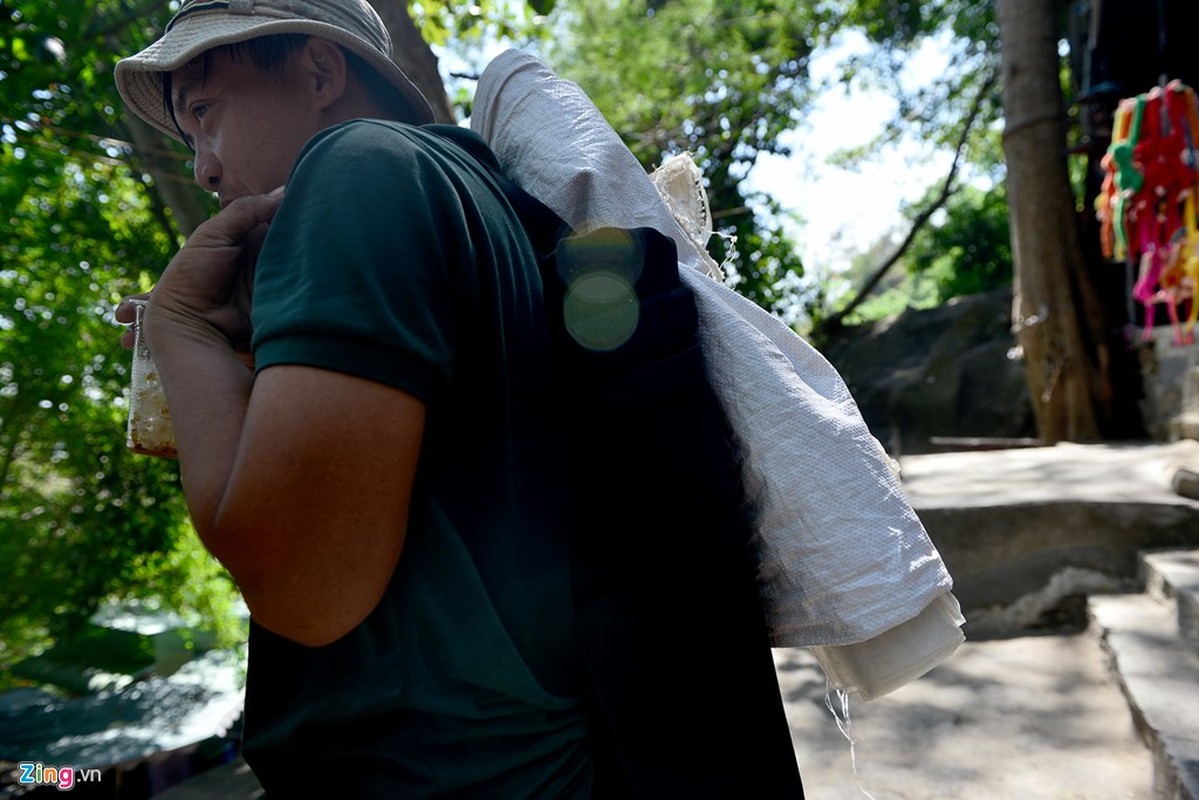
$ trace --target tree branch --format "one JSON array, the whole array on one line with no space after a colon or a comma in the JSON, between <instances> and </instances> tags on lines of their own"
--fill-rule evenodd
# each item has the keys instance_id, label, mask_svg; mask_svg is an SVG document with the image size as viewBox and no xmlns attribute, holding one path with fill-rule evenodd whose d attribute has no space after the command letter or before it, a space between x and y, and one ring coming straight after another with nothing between
<instances>
[{"instance_id":1,"label":"tree branch","mask_svg":"<svg viewBox=\"0 0 1199 800\"><path fill-rule=\"evenodd\" d=\"M387 28L393 42L393 60L417 87L429 102L437 122L451 124L456 122L454 111L439 73L438 58L421 36L410 14L408 0L369 0Z\"/></svg>"},{"instance_id":2,"label":"tree branch","mask_svg":"<svg viewBox=\"0 0 1199 800\"><path fill-rule=\"evenodd\" d=\"M120 2L121 12L114 14L110 13L106 14L97 13L84 34L86 38L123 39L124 32L132 25L156 12L162 13L169 18L169 9L166 0L146 0L140 3Z\"/></svg>"},{"instance_id":3,"label":"tree branch","mask_svg":"<svg viewBox=\"0 0 1199 800\"><path fill-rule=\"evenodd\" d=\"M953 162L937 196L913 221L904 239L892 254L864 283L852 300L843 308L815 325L812 332L813 338L818 338L840 329L843 325L844 319L861 305L887 274L902 258L919 232L956 191L953 185L963 157L969 136L980 113L985 99L994 86L998 76L997 70L992 69L975 97L971 110L963 124L956 146Z\"/></svg>"}]
</instances>

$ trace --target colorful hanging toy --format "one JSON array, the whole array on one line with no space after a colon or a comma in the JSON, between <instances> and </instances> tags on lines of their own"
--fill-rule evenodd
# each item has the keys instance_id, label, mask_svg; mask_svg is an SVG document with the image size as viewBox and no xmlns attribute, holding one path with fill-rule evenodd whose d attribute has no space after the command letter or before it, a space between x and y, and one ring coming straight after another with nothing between
<instances>
[{"instance_id":1,"label":"colorful hanging toy","mask_svg":"<svg viewBox=\"0 0 1199 800\"><path fill-rule=\"evenodd\" d=\"M1199 187L1199 103L1193 90L1176 80L1141 95L1120 101L1115 114L1111 144L1101 163L1106 175L1094 207L1101 224L1101 242L1105 258L1126 261L1138 269L1131 296L1145 308L1144 340L1151 339L1156 303L1164 304L1174 329L1174 342L1180 345L1194 343L1199 291L1199 228L1196 221L1196 197ZM1189 313L1184 326L1179 310L1189 304Z\"/></svg>"}]
</instances>

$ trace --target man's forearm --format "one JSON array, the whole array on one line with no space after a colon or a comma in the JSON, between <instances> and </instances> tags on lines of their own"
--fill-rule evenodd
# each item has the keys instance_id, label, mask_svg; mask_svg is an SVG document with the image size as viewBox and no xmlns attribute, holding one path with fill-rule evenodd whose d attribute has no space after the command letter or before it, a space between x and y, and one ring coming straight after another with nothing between
<instances>
[{"instance_id":1,"label":"man's forearm","mask_svg":"<svg viewBox=\"0 0 1199 800\"><path fill-rule=\"evenodd\" d=\"M220 542L215 536L214 523L232 473L240 442L254 377L238 355L219 332L166 323L154 326L148 337L152 354L160 374L174 427L184 492L193 523L202 540L218 559L225 560L227 543Z\"/></svg>"}]
</instances>

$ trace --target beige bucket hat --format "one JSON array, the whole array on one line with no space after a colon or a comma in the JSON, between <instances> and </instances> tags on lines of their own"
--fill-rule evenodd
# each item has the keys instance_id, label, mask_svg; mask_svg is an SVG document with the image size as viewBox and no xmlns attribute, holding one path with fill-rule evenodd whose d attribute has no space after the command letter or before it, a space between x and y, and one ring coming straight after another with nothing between
<instances>
[{"instance_id":1,"label":"beige bucket hat","mask_svg":"<svg viewBox=\"0 0 1199 800\"><path fill-rule=\"evenodd\" d=\"M157 129L177 139L180 135L163 98L163 75L183 66L209 49L274 34L307 34L337 43L361 58L397 89L410 102L419 118L418 123L434 122L433 112L425 97L391 59L392 47L390 36L379 16L365 0L186 0L169 23L163 36L143 51L118 62L114 76L119 93L133 111Z\"/></svg>"}]
</instances>

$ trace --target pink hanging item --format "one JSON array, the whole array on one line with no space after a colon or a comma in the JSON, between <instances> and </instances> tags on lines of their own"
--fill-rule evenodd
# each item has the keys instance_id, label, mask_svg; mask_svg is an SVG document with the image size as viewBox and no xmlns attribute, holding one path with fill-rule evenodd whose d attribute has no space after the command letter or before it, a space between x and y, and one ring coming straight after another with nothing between
<instances>
[{"instance_id":1,"label":"pink hanging item","mask_svg":"<svg viewBox=\"0 0 1199 800\"><path fill-rule=\"evenodd\" d=\"M1122 100L1117 107L1111 144L1102 162L1106 175L1094 208L1101 223L1101 243L1105 257L1137 265L1137 276L1131 296L1143 306L1145 318L1143 340L1151 339L1157 304L1165 305L1177 345L1193 344L1196 315L1196 288L1199 283L1199 235L1196 231L1195 193L1199 190L1199 156L1196 151L1199 136L1199 104L1192 89L1176 80L1133 98ZM1183 326L1181 309L1188 306L1187 322Z\"/></svg>"}]
</instances>

